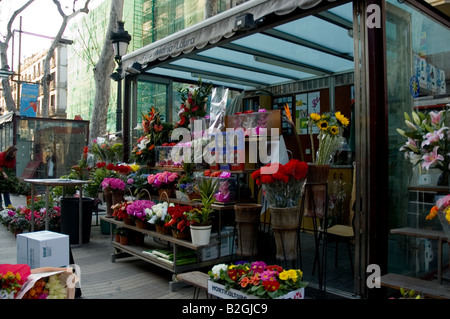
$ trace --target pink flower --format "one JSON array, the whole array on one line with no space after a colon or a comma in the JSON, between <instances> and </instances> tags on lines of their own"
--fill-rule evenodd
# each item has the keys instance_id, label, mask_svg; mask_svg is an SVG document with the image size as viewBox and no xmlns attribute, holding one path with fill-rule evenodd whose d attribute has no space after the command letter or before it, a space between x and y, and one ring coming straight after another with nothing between
<instances>
[{"instance_id":1,"label":"pink flower","mask_svg":"<svg viewBox=\"0 0 450 319\"><path fill-rule=\"evenodd\" d=\"M441 111L437 113L433 111L429 113L431 118L431 123L436 125L440 125L438 124L440 123L443 111Z\"/></svg>"},{"instance_id":2,"label":"pink flower","mask_svg":"<svg viewBox=\"0 0 450 319\"><path fill-rule=\"evenodd\" d=\"M450 195L446 195L446 196L437 200L436 205L439 210L441 210L443 208L450 206Z\"/></svg>"},{"instance_id":3,"label":"pink flower","mask_svg":"<svg viewBox=\"0 0 450 319\"><path fill-rule=\"evenodd\" d=\"M422 143L422 147L425 145L430 145L439 141L444 138L444 134L443 131L449 128L445 127L444 127L436 131L435 131L431 133L427 133L425 136L425 138Z\"/></svg>"},{"instance_id":4,"label":"pink flower","mask_svg":"<svg viewBox=\"0 0 450 319\"><path fill-rule=\"evenodd\" d=\"M433 151L428 153L429 154L425 154L422 158L424 162L422 162L422 168L426 168L429 169L431 165L439 161L444 161L444 157L441 155L437 153L439 146L435 146L433 149Z\"/></svg>"}]
</instances>

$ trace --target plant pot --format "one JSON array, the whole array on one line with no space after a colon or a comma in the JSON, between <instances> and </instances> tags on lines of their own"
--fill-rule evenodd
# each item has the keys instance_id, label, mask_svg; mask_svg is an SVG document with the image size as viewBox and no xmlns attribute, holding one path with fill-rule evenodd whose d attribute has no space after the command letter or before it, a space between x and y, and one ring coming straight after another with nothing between
<instances>
[{"instance_id":1,"label":"plant pot","mask_svg":"<svg viewBox=\"0 0 450 319\"><path fill-rule=\"evenodd\" d=\"M61 210L61 233L69 235L70 244L79 244L79 231L80 227L79 218L79 198L61 198L60 204ZM82 233L82 244L88 243L90 240L91 231L92 215L94 204L94 199L85 197L87 198L82 198L82 223L81 227Z\"/></svg>"},{"instance_id":2,"label":"plant pot","mask_svg":"<svg viewBox=\"0 0 450 319\"><path fill-rule=\"evenodd\" d=\"M210 241L210 237L211 233L212 225L204 225L206 226L198 225L190 225L190 231L191 235L192 243L197 246L208 245Z\"/></svg>"},{"instance_id":3,"label":"plant pot","mask_svg":"<svg viewBox=\"0 0 450 319\"><path fill-rule=\"evenodd\" d=\"M160 234L164 234L166 235L170 233L170 229L171 228L160 225L156 224L155 226L156 230L156 232Z\"/></svg>"},{"instance_id":4,"label":"plant pot","mask_svg":"<svg viewBox=\"0 0 450 319\"><path fill-rule=\"evenodd\" d=\"M200 199L201 199L201 195L199 193L195 192L196 193L192 193L188 194L188 196L189 200Z\"/></svg>"},{"instance_id":5,"label":"plant pot","mask_svg":"<svg viewBox=\"0 0 450 319\"><path fill-rule=\"evenodd\" d=\"M105 217L109 218L113 217L113 210L111 209L112 203L112 195L111 188L107 187L109 188L104 189L103 192L103 196L105 203L106 208L106 212Z\"/></svg>"},{"instance_id":6,"label":"plant pot","mask_svg":"<svg viewBox=\"0 0 450 319\"><path fill-rule=\"evenodd\" d=\"M179 239L188 240L190 237L190 233L189 231L179 232L173 229L172 230L172 234L174 238Z\"/></svg>"},{"instance_id":7,"label":"plant pot","mask_svg":"<svg viewBox=\"0 0 450 319\"><path fill-rule=\"evenodd\" d=\"M144 234L139 232L133 232L132 237L132 242L137 245L143 245L144 243Z\"/></svg>"},{"instance_id":8,"label":"plant pot","mask_svg":"<svg viewBox=\"0 0 450 319\"><path fill-rule=\"evenodd\" d=\"M130 225L134 226L135 224L134 218L132 216L128 215L127 214L125 218L124 216L123 222L127 225Z\"/></svg>"},{"instance_id":9,"label":"plant pot","mask_svg":"<svg viewBox=\"0 0 450 319\"><path fill-rule=\"evenodd\" d=\"M258 228L260 223L261 209L262 205L258 204L238 204L234 205L235 213L235 220L237 224L238 243L238 247L236 253L241 256L254 256L258 254L257 238L258 234Z\"/></svg>"},{"instance_id":10,"label":"plant pot","mask_svg":"<svg viewBox=\"0 0 450 319\"><path fill-rule=\"evenodd\" d=\"M135 222L135 224L138 228L143 229L147 229L149 224L146 220L136 219Z\"/></svg>"},{"instance_id":11,"label":"plant pot","mask_svg":"<svg viewBox=\"0 0 450 319\"><path fill-rule=\"evenodd\" d=\"M276 247L276 259L281 260L296 260L298 255L298 234L300 222L301 210L299 206L294 206L296 207L280 208L270 207L271 226L274 232Z\"/></svg>"},{"instance_id":12,"label":"plant pot","mask_svg":"<svg viewBox=\"0 0 450 319\"><path fill-rule=\"evenodd\" d=\"M323 165L309 164L305 187L305 199L304 216L308 217L323 218L326 208L328 202L327 197L327 185L329 173L330 165Z\"/></svg>"},{"instance_id":13,"label":"plant pot","mask_svg":"<svg viewBox=\"0 0 450 319\"><path fill-rule=\"evenodd\" d=\"M115 242L120 242L120 234L115 234Z\"/></svg>"},{"instance_id":14,"label":"plant pot","mask_svg":"<svg viewBox=\"0 0 450 319\"><path fill-rule=\"evenodd\" d=\"M120 239L120 244L123 245L128 245L129 243L129 237L127 236L122 236L121 234Z\"/></svg>"}]
</instances>

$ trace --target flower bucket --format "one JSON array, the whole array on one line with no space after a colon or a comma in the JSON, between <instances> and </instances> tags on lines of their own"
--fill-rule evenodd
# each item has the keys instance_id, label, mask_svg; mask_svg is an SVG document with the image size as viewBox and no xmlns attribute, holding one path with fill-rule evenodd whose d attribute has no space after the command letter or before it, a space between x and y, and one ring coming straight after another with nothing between
<instances>
[{"instance_id":1,"label":"flower bucket","mask_svg":"<svg viewBox=\"0 0 450 319\"><path fill-rule=\"evenodd\" d=\"M128 245L129 243L129 237L127 236L122 236L121 234L120 239L120 244L123 245Z\"/></svg>"},{"instance_id":2,"label":"flower bucket","mask_svg":"<svg viewBox=\"0 0 450 319\"><path fill-rule=\"evenodd\" d=\"M273 230L276 244L276 259L281 260L296 260L298 256L298 235L301 212L300 206L294 206L296 207L280 208L270 207L271 226Z\"/></svg>"},{"instance_id":3,"label":"flower bucket","mask_svg":"<svg viewBox=\"0 0 450 319\"><path fill-rule=\"evenodd\" d=\"M111 188L108 187L108 188L103 189L103 196L105 203L106 208L106 212L105 217L109 218L113 217L113 210L111 209L112 203L112 195Z\"/></svg>"},{"instance_id":4,"label":"flower bucket","mask_svg":"<svg viewBox=\"0 0 450 319\"><path fill-rule=\"evenodd\" d=\"M305 193L305 211L304 216L309 217L323 218L325 210L327 203L327 196L326 192L330 166L328 165L324 165L308 164L308 172L306 180Z\"/></svg>"},{"instance_id":5,"label":"flower bucket","mask_svg":"<svg viewBox=\"0 0 450 319\"><path fill-rule=\"evenodd\" d=\"M249 203L247 204L238 204L234 205L235 213L235 219L237 223L238 245L237 251L237 255L244 256L254 256L258 254L257 239L258 232L258 228L260 223L261 213L261 209L262 205Z\"/></svg>"},{"instance_id":6,"label":"flower bucket","mask_svg":"<svg viewBox=\"0 0 450 319\"><path fill-rule=\"evenodd\" d=\"M212 225L201 226L199 225L190 225L190 230L192 241L193 244L197 246L208 245L210 241L210 237L211 233Z\"/></svg>"},{"instance_id":7,"label":"flower bucket","mask_svg":"<svg viewBox=\"0 0 450 319\"><path fill-rule=\"evenodd\" d=\"M129 215L125 216L127 217L124 217L123 221L126 225L130 225L134 226L135 224L133 217Z\"/></svg>"},{"instance_id":8,"label":"flower bucket","mask_svg":"<svg viewBox=\"0 0 450 319\"><path fill-rule=\"evenodd\" d=\"M111 191L112 195L112 205L118 204L122 202L125 194L125 191L123 190L118 190L114 189Z\"/></svg>"}]
</instances>

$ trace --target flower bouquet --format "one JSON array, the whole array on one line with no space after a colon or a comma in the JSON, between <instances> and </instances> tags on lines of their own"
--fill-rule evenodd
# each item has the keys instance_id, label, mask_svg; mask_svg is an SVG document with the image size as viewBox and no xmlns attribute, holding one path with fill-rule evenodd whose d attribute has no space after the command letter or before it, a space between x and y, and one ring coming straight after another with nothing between
<instances>
[{"instance_id":1,"label":"flower bouquet","mask_svg":"<svg viewBox=\"0 0 450 319\"><path fill-rule=\"evenodd\" d=\"M308 170L308 163L295 159L293 159L284 165L277 163L269 164L253 172L251 176L255 181L258 186L262 186L264 193L268 200L270 206L280 208L293 207L297 206L303 191L303 187Z\"/></svg>"},{"instance_id":2,"label":"flower bouquet","mask_svg":"<svg viewBox=\"0 0 450 319\"><path fill-rule=\"evenodd\" d=\"M342 135L343 129L348 126L349 120L340 112L336 112L333 116L328 113L322 115L315 113L311 114L308 120L308 126L310 135L312 151L313 163L321 165L329 164L332 155L341 145L346 140ZM318 138L319 140L319 148L316 156L314 149L314 144L312 139L313 125L317 126L319 130Z\"/></svg>"},{"instance_id":3,"label":"flower bouquet","mask_svg":"<svg viewBox=\"0 0 450 319\"><path fill-rule=\"evenodd\" d=\"M268 298L273 299L277 298L286 299L304 299L304 289L308 284L302 280L304 275L300 269L284 269L280 266L276 265L268 265L262 261L256 261L251 263L245 262L238 262L229 265L225 264L219 264L214 266L208 273L210 277L208 284L208 293L225 299L240 298Z\"/></svg>"},{"instance_id":4,"label":"flower bouquet","mask_svg":"<svg viewBox=\"0 0 450 319\"><path fill-rule=\"evenodd\" d=\"M205 117L206 113L206 105L208 97L212 90L213 85L206 85L202 83L200 78L196 87L192 86L180 88L178 90L179 94L180 92L182 102L178 114L180 119L175 125L175 127L183 127L187 128L190 123L190 118L195 117Z\"/></svg>"},{"instance_id":5,"label":"flower bouquet","mask_svg":"<svg viewBox=\"0 0 450 319\"><path fill-rule=\"evenodd\" d=\"M119 190L125 190L126 183L122 180L123 179L113 177L109 177L104 179L101 184L102 188L105 189L107 188Z\"/></svg>"},{"instance_id":6,"label":"flower bouquet","mask_svg":"<svg viewBox=\"0 0 450 319\"><path fill-rule=\"evenodd\" d=\"M429 214L426 217L427 220L433 220L437 215L442 226L443 230L447 237L448 238L450 238L450 194L439 198L436 203L431 209Z\"/></svg>"},{"instance_id":7,"label":"flower bouquet","mask_svg":"<svg viewBox=\"0 0 450 319\"><path fill-rule=\"evenodd\" d=\"M148 114L142 114L142 124L140 128L143 130L143 134L138 138L137 143L132 150L132 157L138 162L142 164L153 163L155 160L155 147L161 145L169 140L169 133L172 129L172 123L163 123L160 118L160 112L155 110L152 106Z\"/></svg>"},{"instance_id":8,"label":"flower bouquet","mask_svg":"<svg viewBox=\"0 0 450 319\"><path fill-rule=\"evenodd\" d=\"M191 210L192 208L191 206L183 205L168 206L168 213L170 217L169 221L165 223L164 227L170 227L172 231L173 237L181 239L186 239L190 236L189 227L189 222L185 213Z\"/></svg>"},{"instance_id":9,"label":"flower bouquet","mask_svg":"<svg viewBox=\"0 0 450 319\"><path fill-rule=\"evenodd\" d=\"M446 124L446 118L450 111L445 109L445 111L424 113L420 112L412 112L411 117L405 112L405 123L411 131L407 132L401 129L397 129L397 132L406 139L406 143L399 150L405 152L405 158L409 160L413 165L421 164L422 168L428 169L435 167L442 171L442 179L439 183L444 186L448 186L448 177L450 170L450 143L449 128Z\"/></svg>"},{"instance_id":10,"label":"flower bouquet","mask_svg":"<svg viewBox=\"0 0 450 319\"><path fill-rule=\"evenodd\" d=\"M16 265L2 264L0 267L0 299L14 299L20 291L27 278L30 273L30 267L27 265Z\"/></svg>"}]
</instances>

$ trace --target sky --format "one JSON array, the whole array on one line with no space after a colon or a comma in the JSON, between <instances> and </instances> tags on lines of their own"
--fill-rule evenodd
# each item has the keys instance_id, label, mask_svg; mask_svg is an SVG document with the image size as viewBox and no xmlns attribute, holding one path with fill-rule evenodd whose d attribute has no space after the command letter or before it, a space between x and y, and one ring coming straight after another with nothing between
<instances>
[{"instance_id":1,"label":"sky","mask_svg":"<svg viewBox=\"0 0 450 319\"><path fill-rule=\"evenodd\" d=\"M22 63L24 58L28 57L35 53L41 52L49 48L51 44L51 40L42 37L37 35L52 37L56 35L62 22L62 18L52 0L36 0L26 8L15 20L13 24L13 30L20 30L20 15L22 18L22 31L32 33L36 35L28 35L22 32L21 45L21 51ZM21 7L27 0L0 0L0 37L6 35L6 30L7 24L14 11ZM11 68L12 65L12 55L14 59L14 65L16 66L18 61L19 47L19 32L15 32L14 49L14 57L12 53L12 39L9 45L8 61ZM60 0L63 10L67 13L71 11L73 0ZM63 37L67 38L68 26ZM84 0L80 0L79 3L84 4Z\"/></svg>"}]
</instances>

